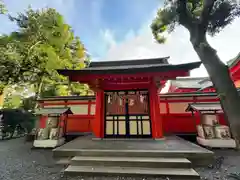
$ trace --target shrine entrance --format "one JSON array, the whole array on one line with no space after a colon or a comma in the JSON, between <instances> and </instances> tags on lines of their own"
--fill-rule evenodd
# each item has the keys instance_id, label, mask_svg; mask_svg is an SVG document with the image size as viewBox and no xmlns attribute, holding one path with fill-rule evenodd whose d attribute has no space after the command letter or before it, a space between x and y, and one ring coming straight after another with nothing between
<instances>
[{"instance_id":1,"label":"shrine entrance","mask_svg":"<svg viewBox=\"0 0 240 180\"><path fill-rule=\"evenodd\" d=\"M152 137L151 128L150 116L149 105L149 94L148 90L136 90L138 91L130 90L126 90L124 91L105 91L105 113L104 117L105 121L105 137L115 137L113 138L122 137L141 137L139 138L148 137Z\"/></svg>"},{"instance_id":2,"label":"shrine entrance","mask_svg":"<svg viewBox=\"0 0 240 180\"><path fill-rule=\"evenodd\" d=\"M197 68L201 65L201 62L197 62L185 64L181 64L173 65L168 63L168 57L162 57L164 58L159 58L135 60L101 61L91 62L86 68L79 70L74 70L66 69L58 70L58 73L65 76L68 76L70 81L76 81L89 86L96 94L96 106L95 119L91 123L93 133L96 138L113 137L149 137L154 139L163 138L163 123L160 111L159 91L163 88L166 81L180 76L181 77L189 76L190 70Z\"/></svg>"}]
</instances>

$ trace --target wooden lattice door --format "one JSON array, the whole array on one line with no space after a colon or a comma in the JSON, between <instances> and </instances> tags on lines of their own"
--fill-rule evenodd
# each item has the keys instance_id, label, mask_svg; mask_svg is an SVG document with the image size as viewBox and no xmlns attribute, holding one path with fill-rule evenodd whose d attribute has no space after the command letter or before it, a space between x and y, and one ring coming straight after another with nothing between
<instances>
[{"instance_id":1,"label":"wooden lattice door","mask_svg":"<svg viewBox=\"0 0 240 180\"><path fill-rule=\"evenodd\" d=\"M148 90L143 90L141 91L117 91L105 92L105 100L106 104L105 113L105 137L151 137L151 126L149 112L149 107Z\"/></svg>"}]
</instances>

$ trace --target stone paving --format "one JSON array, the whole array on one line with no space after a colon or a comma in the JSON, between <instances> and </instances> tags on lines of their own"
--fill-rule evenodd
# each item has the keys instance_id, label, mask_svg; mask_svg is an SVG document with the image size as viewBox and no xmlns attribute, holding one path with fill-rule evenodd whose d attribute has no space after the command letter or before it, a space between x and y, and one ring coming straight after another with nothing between
<instances>
[{"instance_id":1,"label":"stone paving","mask_svg":"<svg viewBox=\"0 0 240 180\"><path fill-rule=\"evenodd\" d=\"M187 151L206 152L210 152L204 148L201 148L201 147L189 142L175 136L169 136L164 138L164 140L142 139L115 139L117 140L110 139L98 140L92 139L92 136L84 136L74 139L75 140L69 142L58 148L56 149L62 149L66 150L71 149L99 149L104 150L108 149L115 150L151 150L156 151L160 150L162 151L166 150L167 151Z\"/></svg>"},{"instance_id":2,"label":"stone paving","mask_svg":"<svg viewBox=\"0 0 240 180\"><path fill-rule=\"evenodd\" d=\"M20 139L16 139L5 141L0 141L0 180L131 180L135 179L140 180L154 180L154 179L141 177L137 178L111 177L75 177L69 178L63 177L61 172L63 167L56 166L52 157L52 150L45 150L37 149L31 150L32 144L30 143L25 143L23 138L18 138ZM206 168L198 168L197 171L199 172L203 179L210 180L223 180L227 174L236 172L240 172L240 153L233 150L215 150L217 162L216 163Z\"/></svg>"}]
</instances>

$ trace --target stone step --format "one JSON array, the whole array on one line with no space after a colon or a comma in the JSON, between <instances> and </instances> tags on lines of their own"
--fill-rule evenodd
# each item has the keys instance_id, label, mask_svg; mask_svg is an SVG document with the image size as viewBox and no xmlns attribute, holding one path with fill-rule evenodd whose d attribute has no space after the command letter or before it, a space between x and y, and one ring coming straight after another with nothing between
<instances>
[{"instance_id":1,"label":"stone step","mask_svg":"<svg viewBox=\"0 0 240 180\"><path fill-rule=\"evenodd\" d=\"M65 156L69 157L78 156L109 156L128 157L172 157L191 156L199 155L202 156L213 156L214 153L210 151L206 152L200 151L188 151L174 150L176 151L170 150L172 151L164 150L122 150L102 149L54 149L53 152L54 157L61 157Z\"/></svg>"},{"instance_id":2,"label":"stone step","mask_svg":"<svg viewBox=\"0 0 240 180\"><path fill-rule=\"evenodd\" d=\"M135 176L144 177L148 176L152 177L165 178L167 177L171 179L176 179L181 180L179 179L186 180L193 180L197 179L199 180L200 178L199 174L194 170L189 168L190 169L170 168L149 168L129 167L113 167L93 166L74 166L70 165L65 169L64 174L67 175L76 175L97 176L109 176L109 175L113 176L115 175L119 177L120 176Z\"/></svg>"},{"instance_id":3,"label":"stone step","mask_svg":"<svg viewBox=\"0 0 240 180\"><path fill-rule=\"evenodd\" d=\"M115 157L156 157L173 158L177 158L181 157L182 158L186 158L190 160L194 166L204 166L209 164L213 162L214 156L213 152L209 151L204 152L202 151L185 151L177 150L173 151L163 150L122 150L102 149L54 149L53 151L53 155L55 158L58 157L64 157L85 156L92 156L97 157L95 156L104 157L108 156Z\"/></svg>"},{"instance_id":4,"label":"stone step","mask_svg":"<svg viewBox=\"0 0 240 180\"><path fill-rule=\"evenodd\" d=\"M148 157L101 157L75 156L77 157L73 157L71 161L71 165L78 166L93 166L91 165L98 166L110 166L131 167L144 167L163 168L191 168L191 163L188 159L184 158L158 158L152 157L154 158Z\"/></svg>"},{"instance_id":5,"label":"stone step","mask_svg":"<svg viewBox=\"0 0 240 180\"><path fill-rule=\"evenodd\" d=\"M73 158L66 157L62 157L62 158L55 159L55 164L58 165L69 165L71 163L71 159Z\"/></svg>"}]
</instances>

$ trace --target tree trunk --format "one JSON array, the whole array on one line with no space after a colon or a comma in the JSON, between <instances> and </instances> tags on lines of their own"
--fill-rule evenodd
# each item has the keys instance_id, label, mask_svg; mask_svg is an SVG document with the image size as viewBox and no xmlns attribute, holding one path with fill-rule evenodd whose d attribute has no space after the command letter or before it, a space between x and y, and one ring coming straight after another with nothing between
<instances>
[{"instance_id":1,"label":"tree trunk","mask_svg":"<svg viewBox=\"0 0 240 180\"><path fill-rule=\"evenodd\" d=\"M228 124L230 128L234 139L235 139L237 146L238 150L240 147L240 109L239 111L240 103L240 97L230 76L228 66L223 63L218 56L216 50L211 47L205 38L201 41L197 41L200 43L195 43L198 42L191 39L191 41L196 52L203 63L208 73L213 84L217 91L218 96L219 96L222 107L226 115L227 120L226 118Z\"/></svg>"}]
</instances>

